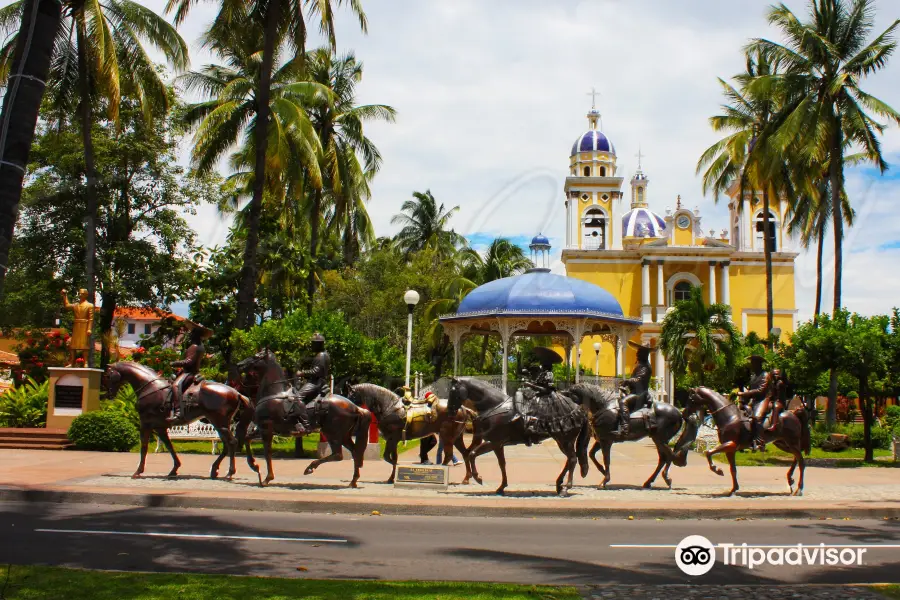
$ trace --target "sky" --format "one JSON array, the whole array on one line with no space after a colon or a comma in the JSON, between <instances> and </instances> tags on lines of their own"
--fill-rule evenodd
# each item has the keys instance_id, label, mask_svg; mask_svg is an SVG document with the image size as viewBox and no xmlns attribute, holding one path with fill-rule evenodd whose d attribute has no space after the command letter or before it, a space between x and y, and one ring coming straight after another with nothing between
<instances>
[{"instance_id":1,"label":"sky","mask_svg":"<svg viewBox=\"0 0 900 600\"><path fill-rule=\"evenodd\" d=\"M358 102L388 104L398 111L396 124L371 123L365 131L383 153L384 165L373 183L369 208L378 236L394 234L391 218L413 191L429 190L447 207L460 206L452 225L480 248L499 235L523 242L540 231L551 239L557 259L564 240L564 185L572 143L588 128L586 114L591 107L590 89L595 88L604 133L613 141L626 184L635 170L639 148L649 183L649 206L662 215L680 193L686 207L700 207L705 229L727 227L727 202L703 195L695 164L702 151L718 139L707 123L723 101L718 77L728 78L744 69L743 48L753 37L779 38L765 20L769 0L612 0L574 1L503 0L481 1L395 0L388 2L362 1L369 20L369 35L362 34L346 7L339 9L336 21L338 53L352 51L365 66ZM886 312L899 303L895 298L900 289L898 213L900 202L900 134L895 126L883 135L883 149L892 169L884 176L869 167L847 172L847 188L857 212L856 225L846 234L843 288L845 306L866 314ZM190 46L194 69L214 60L197 41L216 11L216 2L200 3L179 30ZM863 89L900 109L900 57L895 56L887 68L863 83ZM815 252L798 258L796 276L797 302L801 320L812 315L815 291ZM205 245L222 243L229 224L206 206L190 219ZM900 0L878 0L875 30L879 33L900 15ZM831 308L831 249L826 253L825 309ZM805 12L805 1L789 0L785 3L797 13ZM145 4L161 13L166 0L145 0Z\"/></svg>"}]
</instances>

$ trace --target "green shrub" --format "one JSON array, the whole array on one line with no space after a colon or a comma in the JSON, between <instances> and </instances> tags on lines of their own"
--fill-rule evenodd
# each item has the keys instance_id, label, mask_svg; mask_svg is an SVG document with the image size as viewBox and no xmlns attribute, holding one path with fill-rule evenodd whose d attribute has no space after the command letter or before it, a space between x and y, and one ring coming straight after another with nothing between
<instances>
[{"instance_id":1,"label":"green shrub","mask_svg":"<svg viewBox=\"0 0 900 600\"><path fill-rule=\"evenodd\" d=\"M137 427L125 416L116 412L103 410L85 413L75 418L68 431L68 436L78 449L87 450L127 452L140 441Z\"/></svg>"},{"instance_id":2,"label":"green shrub","mask_svg":"<svg viewBox=\"0 0 900 600\"><path fill-rule=\"evenodd\" d=\"M871 428L871 433L873 448L878 449L889 449L891 446L891 431L885 428L876 426ZM848 434L850 438L851 447L858 448L865 448L864 437L864 429L863 425L855 425L848 427Z\"/></svg>"},{"instance_id":3,"label":"green shrub","mask_svg":"<svg viewBox=\"0 0 900 600\"><path fill-rule=\"evenodd\" d=\"M824 428L813 428L810 433L810 439L812 447L821 448L823 444L829 437L829 432L824 430Z\"/></svg>"},{"instance_id":4,"label":"green shrub","mask_svg":"<svg viewBox=\"0 0 900 600\"><path fill-rule=\"evenodd\" d=\"M139 431L140 427L140 418L137 409L137 397L132 387L128 384L124 384L120 389L117 395L114 399L101 402L101 408L103 411L121 415L128 419Z\"/></svg>"},{"instance_id":5,"label":"green shrub","mask_svg":"<svg viewBox=\"0 0 900 600\"><path fill-rule=\"evenodd\" d=\"M887 407L886 407L883 420L885 429L893 431L895 435L900 435L900 406L896 405L892 405Z\"/></svg>"},{"instance_id":6,"label":"green shrub","mask_svg":"<svg viewBox=\"0 0 900 600\"><path fill-rule=\"evenodd\" d=\"M49 380L39 384L29 376L26 376L25 381L22 385L8 390L0 396L0 426L16 428L39 428L45 426L47 413Z\"/></svg>"}]
</instances>

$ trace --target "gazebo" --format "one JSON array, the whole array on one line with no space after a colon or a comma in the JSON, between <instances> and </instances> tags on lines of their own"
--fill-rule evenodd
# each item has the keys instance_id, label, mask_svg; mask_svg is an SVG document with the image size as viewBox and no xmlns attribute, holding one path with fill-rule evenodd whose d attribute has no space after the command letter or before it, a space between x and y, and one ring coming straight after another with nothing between
<instances>
[{"instance_id":1,"label":"gazebo","mask_svg":"<svg viewBox=\"0 0 900 600\"><path fill-rule=\"evenodd\" d=\"M600 336L614 344L620 354L624 353L624 345L638 329L642 320L625 316L617 300L603 288L584 281L551 273L549 267L532 268L523 274L493 281L475 288L462 300L456 313L440 316L440 322L452 343L454 351L454 375L458 374L460 349L463 338L472 335L500 335L503 353L501 388L506 394L508 378L509 350L511 341L516 337L531 336L551 336L557 339L562 338L566 347L579 346L584 336ZM576 356L575 381L579 382L580 376Z\"/></svg>"}]
</instances>

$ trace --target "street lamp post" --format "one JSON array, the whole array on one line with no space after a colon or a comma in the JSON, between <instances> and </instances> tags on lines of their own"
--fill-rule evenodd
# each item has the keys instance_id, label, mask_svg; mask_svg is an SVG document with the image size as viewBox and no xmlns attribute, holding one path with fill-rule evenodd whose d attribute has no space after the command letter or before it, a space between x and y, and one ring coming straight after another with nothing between
<instances>
[{"instance_id":1,"label":"street lamp post","mask_svg":"<svg viewBox=\"0 0 900 600\"><path fill-rule=\"evenodd\" d=\"M599 359L601 347L601 342L594 342L593 347L595 351L596 356L595 365L595 376L599 384L599 376L600 378L599 369Z\"/></svg>"},{"instance_id":2,"label":"street lamp post","mask_svg":"<svg viewBox=\"0 0 900 600\"><path fill-rule=\"evenodd\" d=\"M412 344L413 318L413 311L420 299L419 294L414 290L408 290L404 295L404 300L408 309L407 346L405 376L405 385L409 387L410 381L411 354Z\"/></svg>"}]
</instances>

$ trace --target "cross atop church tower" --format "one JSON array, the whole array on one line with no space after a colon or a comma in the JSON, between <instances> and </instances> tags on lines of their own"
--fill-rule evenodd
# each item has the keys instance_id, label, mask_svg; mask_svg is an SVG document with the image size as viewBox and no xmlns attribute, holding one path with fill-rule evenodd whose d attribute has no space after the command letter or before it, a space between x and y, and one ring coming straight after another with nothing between
<instances>
[{"instance_id":1,"label":"cross atop church tower","mask_svg":"<svg viewBox=\"0 0 900 600\"><path fill-rule=\"evenodd\" d=\"M590 92L586 95L590 95L592 98L592 104L591 109L592 111L596 110L596 96L601 94L598 93L594 87L592 87Z\"/></svg>"}]
</instances>

